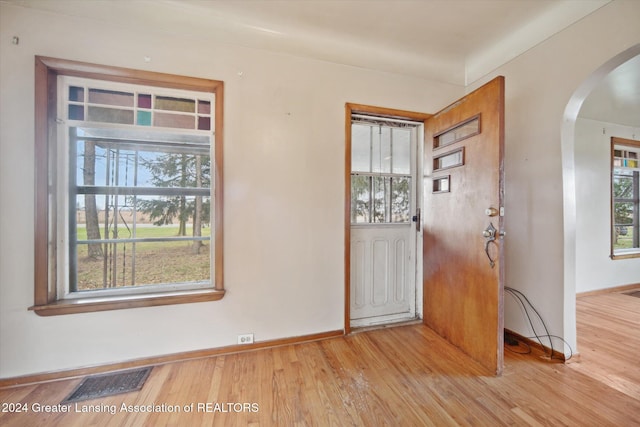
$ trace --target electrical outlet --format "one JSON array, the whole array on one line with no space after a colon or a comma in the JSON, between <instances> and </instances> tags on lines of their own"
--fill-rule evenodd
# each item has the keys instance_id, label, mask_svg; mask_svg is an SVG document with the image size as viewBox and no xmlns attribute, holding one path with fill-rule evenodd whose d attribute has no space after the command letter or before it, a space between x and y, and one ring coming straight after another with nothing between
<instances>
[{"instance_id":1,"label":"electrical outlet","mask_svg":"<svg viewBox=\"0 0 640 427\"><path fill-rule=\"evenodd\" d=\"M246 334L238 335L238 344L250 344L254 342L254 336L251 332L251 334Z\"/></svg>"}]
</instances>

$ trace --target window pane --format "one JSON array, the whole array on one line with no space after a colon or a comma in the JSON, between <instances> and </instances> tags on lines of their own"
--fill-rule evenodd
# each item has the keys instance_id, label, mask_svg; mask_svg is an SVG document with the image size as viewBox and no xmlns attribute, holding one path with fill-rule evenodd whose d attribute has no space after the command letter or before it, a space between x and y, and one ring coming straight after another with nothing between
<instances>
[{"instance_id":1,"label":"window pane","mask_svg":"<svg viewBox=\"0 0 640 427\"><path fill-rule=\"evenodd\" d=\"M77 260L77 290L81 291L130 286L140 286L156 284L175 283L186 284L210 280L210 246L208 242L204 242L199 252L195 255L192 250L193 242L185 241L173 242L138 242L106 243L101 245L103 253L100 257L87 257L89 244L79 244ZM142 223L137 229L137 236L141 238L147 237L174 236L179 228L175 225L155 227ZM86 236L86 227L78 225L78 240L84 240ZM209 236L210 228L203 229L203 235ZM130 233L122 231L119 236L125 236ZM127 230L123 224L122 230Z\"/></svg>"},{"instance_id":2,"label":"window pane","mask_svg":"<svg viewBox=\"0 0 640 427\"><path fill-rule=\"evenodd\" d=\"M434 164L433 169L434 171L448 168L463 165L464 159L463 151L464 150L460 149L440 156L433 159Z\"/></svg>"},{"instance_id":3,"label":"window pane","mask_svg":"<svg viewBox=\"0 0 640 427\"><path fill-rule=\"evenodd\" d=\"M84 109L83 105L69 105L68 108L68 119L73 120L84 120Z\"/></svg>"},{"instance_id":4,"label":"window pane","mask_svg":"<svg viewBox=\"0 0 640 427\"><path fill-rule=\"evenodd\" d=\"M634 193L633 184L633 177L631 176L614 175L613 192L614 198L632 198Z\"/></svg>"},{"instance_id":5,"label":"window pane","mask_svg":"<svg viewBox=\"0 0 640 427\"><path fill-rule=\"evenodd\" d=\"M77 241L77 246L70 246L71 276L77 286L70 286L76 291L117 287L173 283L179 285L198 283L210 280L209 240L211 221L211 163L209 155L199 154L203 148L158 141L141 142L130 140L80 140L76 141L76 172L75 211L71 241ZM78 129L79 138L87 137L83 129Z\"/></svg>"},{"instance_id":6,"label":"window pane","mask_svg":"<svg viewBox=\"0 0 640 427\"><path fill-rule=\"evenodd\" d=\"M373 203L373 223L381 223L388 222L388 213L390 189L390 178L386 177L380 177L376 176L372 177L373 185L373 194L374 198Z\"/></svg>"},{"instance_id":7,"label":"window pane","mask_svg":"<svg viewBox=\"0 0 640 427\"><path fill-rule=\"evenodd\" d=\"M162 113L158 112L154 114L154 126L163 127L177 128L190 129L195 129L195 117L188 115L176 114Z\"/></svg>"},{"instance_id":8,"label":"window pane","mask_svg":"<svg viewBox=\"0 0 640 427\"><path fill-rule=\"evenodd\" d=\"M352 124L352 138L351 142L352 148L352 172L371 172L371 167L370 163L371 157L371 148L370 133L371 135L370 127L366 125Z\"/></svg>"},{"instance_id":9,"label":"window pane","mask_svg":"<svg viewBox=\"0 0 640 427\"><path fill-rule=\"evenodd\" d=\"M69 89L69 96L68 100L70 101L79 102L84 102L84 89L85 88L81 87L70 86Z\"/></svg>"},{"instance_id":10,"label":"window pane","mask_svg":"<svg viewBox=\"0 0 640 427\"><path fill-rule=\"evenodd\" d=\"M372 128L372 171L379 173L391 173L391 129L387 127L378 126Z\"/></svg>"},{"instance_id":11,"label":"window pane","mask_svg":"<svg viewBox=\"0 0 640 427\"><path fill-rule=\"evenodd\" d=\"M631 225L633 222L634 204L631 202L614 202L614 219L615 225Z\"/></svg>"},{"instance_id":12,"label":"window pane","mask_svg":"<svg viewBox=\"0 0 640 427\"><path fill-rule=\"evenodd\" d=\"M398 174L411 174L410 169L411 147L410 143L411 139L411 130L405 129L393 129L392 132L393 139L392 156L392 172Z\"/></svg>"},{"instance_id":13,"label":"window pane","mask_svg":"<svg viewBox=\"0 0 640 427\"><path fill-rule=\"evenodd\" d=\"M358 176L352 175L351 180L351 223L370 223L370 177L364 176Z\"/></svg>"},{"instance_id":14,"label":"window pane","mask_svg":"<svg viewBox=\"0 0 640 427\"><path fill-rule=\"evenodd\" d=\"M210 114L211 112L211 103L208 101L198 100L198 113L201 114Z\"/></svg>"},{"instance_id":15,"label":"window pane","mask_svg":"<svg viewBox=\"0 0 640 427\"><path fill-rule=\"evenodd\" d=\"M629 249L634 248L634 243L633 245L634 237L634 227L630 226L621 226L619 225L614 227L614 250L623 249Z\"/></svg>"},{"instance_id":16,"label":"window pane","mask_svg":"<svg viewBox=\"0 0 640 427\"><path fill-rule=\"evenodd\" d=\"M90 106L88 108L88 120L90 121L111 123L126 124L133 124L133 110L126 110L109 108Z\"/></svg>"},{"instance_id":17,"label":"window pane","mask_svg":"<svg viewBox=\"0 0 640 427\"><path fill-rule=\"evenodd\" d=\"M151 112L149 111L138 111L137 114L137 124L139 125L146 126L150 126L151 124Z\"/></svg>"},{"instance_id":18,"label":"window pane","mask_svg":"<svg viewBox=\"0 0 640 427\"><path fill-rule=\"evenodd\" d=\"M436 148L451 144L466 138L480 133L480 118L477 117L460 124L453 128L435 137L433 145Z\"/></svg>"},{"instance_id":19,"label":"window pane","mask_svg":"<svg viewBox=\"0 0 640 427\"><path fill-rule=\"evenodd\" d=\"M208 117L199 116L198 119L198 130L211 130L211 121L210 117L206 116Z\"/></svg>"},{"instance_id":20,"label":"window pane","mask_svg":"<svg viewBox=\"0 0 640 427\"><path fill-rule=\"evenodd\" d=\"M392 214L391 222L408 222L410 219L410 197L411 181L410 177L396 177L391 179L392 183L391 216Z\"/></svg>"},{"instance_id":21,"label":"window pane","mask_svg":"<svg viewBox=\"0 0 640 427\"><path fill-rule=\"evenodd\" d=\"M151 108L151 95L149 94L139 94L138 97L138 108L152 109Z\"/></svg>"},{"instance_id":22,"label":"window pane","mask_svg":"<svg viewBox=\"0 0 640 427\"><path fill-rule=\"evenodd\" d=\"M155 99L155 108L161 110L181 112L186 112L195 113L195 100L191 99L157 96Z\"/></svg>"},{"instance_id":23,"label":"window pane","mask_svg":"<svg viewBox=\"0 0 640 427\"><path fill-rule=\"evenodd\" d=\"M99 104L128 107L133 107L133 101L134 97L133 93L115 91L99 89L89 89L89 97L88 99L89 103Z\"/></svg>"}]
</instances>

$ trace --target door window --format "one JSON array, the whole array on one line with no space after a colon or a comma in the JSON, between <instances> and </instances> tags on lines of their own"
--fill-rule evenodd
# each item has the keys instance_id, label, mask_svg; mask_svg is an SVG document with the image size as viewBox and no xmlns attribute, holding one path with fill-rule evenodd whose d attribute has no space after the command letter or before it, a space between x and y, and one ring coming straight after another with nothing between
<instances>
[{"instance_id":1,"label":"door window","mask_svg":"<svg viewBox=\"0 0 640 427\"><path fill-rule=\"evenodd\" d=\"M387 122L378 118L365 119L359 118L352 123L351 207L351 224L373 224L406 223L410 222L412 181L411 174L411 137L416 125L401 123Z\"/></svg>"}]
</instances>

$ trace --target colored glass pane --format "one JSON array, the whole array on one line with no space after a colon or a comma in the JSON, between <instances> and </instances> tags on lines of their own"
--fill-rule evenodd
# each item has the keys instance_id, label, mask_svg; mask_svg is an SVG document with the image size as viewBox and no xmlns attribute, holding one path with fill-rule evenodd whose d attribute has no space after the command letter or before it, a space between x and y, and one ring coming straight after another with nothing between
<instances>
[{"instance_id":1,"label":"colored glass pane","mask_svg":"<svg viewBox=\"0 0 640 427\"><path fill-rule=\"evenodd\" d=\"M201 130L210 130L211 128L211 121L210 117L205 117L199 116L198 119L198 129Z\"/></svg>"},{"instance_id":2,"label":"colored glass pane","mask_svg":"<svg viewBox=\"0 0 640 427\"><path fill-rule=\"evenodd\" d=\"M195 118L194 116L178 114L158 113L154 113L154 126L163 127L177 128L190 129L195 129Z\"/></svg>"},{"instance_id":3,"label":"colored glass pane","mask_svg":"<svg viewBox=\"0 0 640 427\"><path fill-rule=\"evenodd\" d=\"M138 102L137 107L140 108L144 108L151 109L151 95L147 94L138 94Z\"/></svg>"},{"instance_id":4,"label":"colored glass pane","mask_svg":"<svg viewBox=\"0 0 640 427\"><path fill-rule=\"evenodd\" d=\"M198 100L198 113L201 114L210 114L211 112L211 105L209 101Z\"/></svg>"},{"instance_id":5,"label":"colored glass pane","mask_svg":"<svg viewBox=\"0 0 640 427\"><path fill-rule=\"evenodd\" d=\"M69 105L68 115L68 119L73 120L84 120L84 109L82 105Z\"/></svg>"},{"instance_id":6,"label":"colored glass pane","mask_svg":"<svg viewBox=\"0 0 640 427\"><path fill-rule=\"evenodd\" d=\"M110 123L129 124L133 124L133 111L131 110L115 109L111 108L97 107L90 106L88 109L88 120L93 121Z\"/></svg>"},{"instance_id":7,"label":"colored glass pane","mask_svg":"<svg viewBox=\"0 0 640 427\"><path fill-rule=\"evenodd\" d=\"M83 102L84 100L84 88L80 87L70 86L69 89L69 101Z\"/></svg>"},{"instance_id":8,"label":"colored glass pane","mask_svg":"<svg viewBox=\"0 0 640 427\"><path fill-rule=\"evenodd\" d=\"M188 112L195 113L195 100L191 99L181 98L167 97L157 96L155 99L155 108L161 110L183 112Z\"/></svg>"},{"instance_id":9,"label":"colored glass pane","mask_svg":"<svg viewBox=\"0 0 640 427\"><path fill-rule=\"evenodd\" d=\"M120 106L133 107L133 93L99 89L89 89L89 102L95 104L102 104L107 105Z\"/></svg>"},{"instance_id":10,"label":"colored glass pane","mask_svg":"<svg viewBox=\"0 0 640 427\"><path fill-rule=\"evenodd\" d=\"M138 111L137 114L137 123L138 125L147 126L151 126L151 112L149 111Z\"/></svg>"}]
</instances>

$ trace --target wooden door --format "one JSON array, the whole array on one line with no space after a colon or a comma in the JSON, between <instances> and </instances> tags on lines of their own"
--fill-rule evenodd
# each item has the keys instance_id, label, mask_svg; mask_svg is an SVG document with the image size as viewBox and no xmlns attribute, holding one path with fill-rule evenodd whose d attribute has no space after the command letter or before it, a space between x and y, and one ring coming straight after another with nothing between
<instances>
[{"instance_id":1,"label":"wooden door","mask_svg":"<svg viewBox=\"0 0 640 427\"><path fill-rule=\"evenodd\" d=\"M498 77L425 121L423 247L424 323L430 327L473 358L495 375L501 375L503 364L503 282L504 272L502 235L504 216L503 202L504 90L504 77Z\"/></svg>"}]
</instances>

